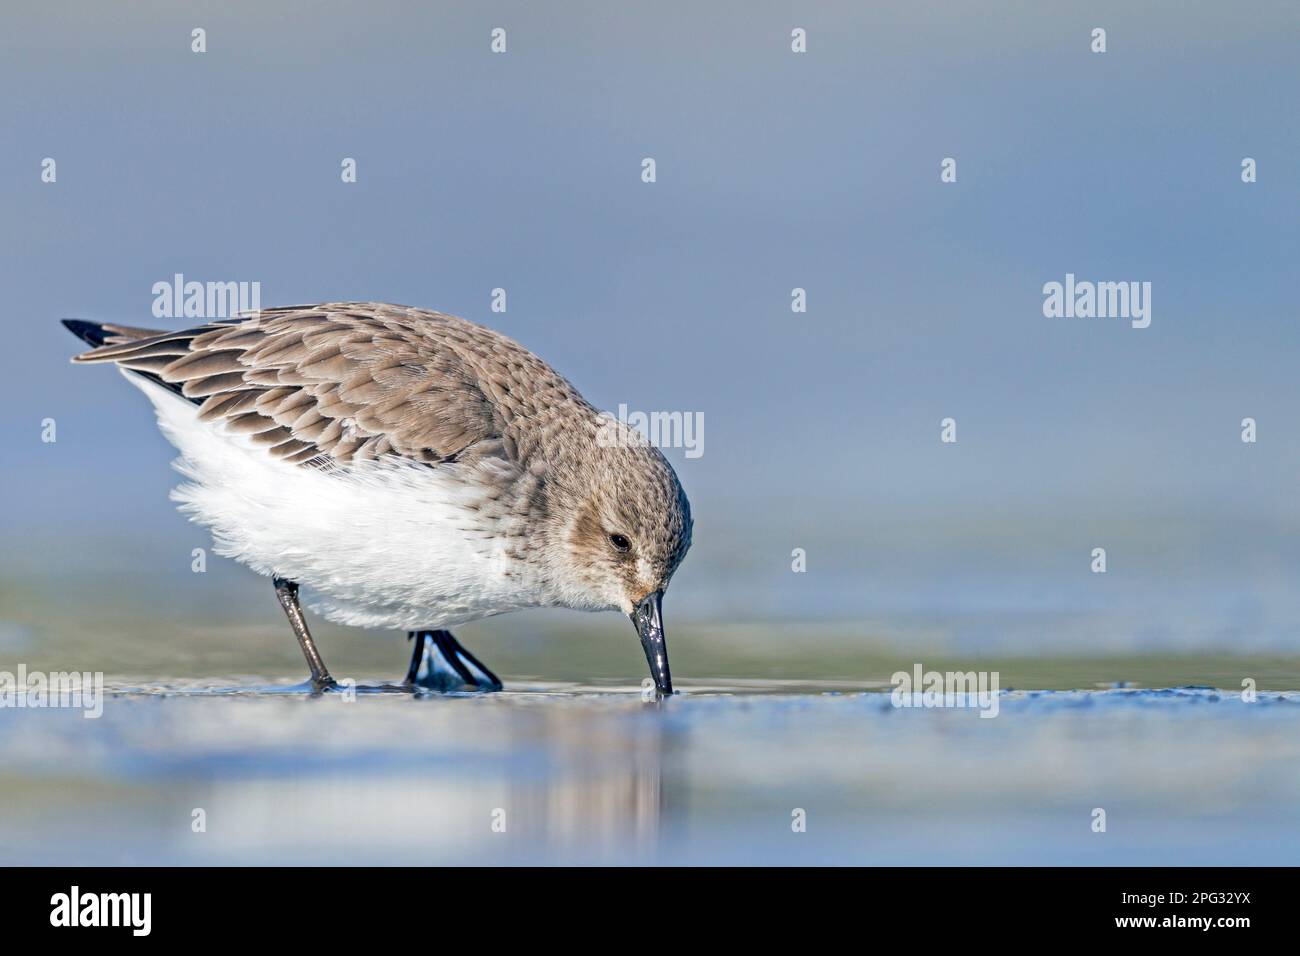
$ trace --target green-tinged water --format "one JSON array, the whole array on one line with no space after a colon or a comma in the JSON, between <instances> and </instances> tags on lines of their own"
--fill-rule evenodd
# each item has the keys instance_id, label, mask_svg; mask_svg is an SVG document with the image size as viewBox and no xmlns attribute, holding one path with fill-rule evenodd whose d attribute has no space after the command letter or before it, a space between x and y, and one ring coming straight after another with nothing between
<instances>
[{"instance_id":1,"label":"green-tinged water","mask_svg":"<svg viewBox=\"0 0 1300 956\"><path fill-rule=\"evenodd\" d=\"M670 598L667 608L668 641L675 680L690 682L768 681L788 689L877 689L888 686L892 675L921 663L926 670L997 671L1003 689L1093 689L1125 684L1137 687L1206 686L1240 690L1247 678L1260 690L1300 690L1300 655L1274 652L1082 652L1077 644L1056 646L1048 626L1037 644L991 653L952 638L940 622L923 620L906 629L875 621L674 620ZM0 581L0 667L21 662L34 670L85 670L144 680L157 677L211 679L232 674L290 677L302 673L302 657L268 586L249 574L241 585L222 592L219 600L187 608L185 598L204 595L201 589L152 593L144 580L133 576L127 588L82 581L75 587ZM636 683L645 675L645 661L630 623L618 615L544 611L493 619L457 630L467 647L502 675L517 680ZM322 652L334 674L371 682L399 679L409 659L409 646L401 633L336 627L308 615Z\"/></svg>"}]
</instances>

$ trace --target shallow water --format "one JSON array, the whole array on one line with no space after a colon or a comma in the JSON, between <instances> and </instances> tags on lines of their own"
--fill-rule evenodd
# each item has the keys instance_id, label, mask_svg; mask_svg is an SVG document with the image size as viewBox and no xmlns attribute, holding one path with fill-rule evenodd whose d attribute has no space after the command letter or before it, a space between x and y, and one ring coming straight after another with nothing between
<instances>
[{"instance_id":1,"label":"shallow water","mask_svg":"<svg viewBox=\"0 0 1300 956\"><path fill-rule=\"evenodd\" d=\"M496 695L440 696L371 691L313 696L298 684L249 679L111 679L102 717L88 720L75 710L29 709L0 711L0 861L7 863L482 863L811 862L898 865L926 863L1295 863L1300 846L1300 691L1263 692L1249 704L1238 693L1199 688L1003 692L995 720L974 709L898 709L882 691L846 683L682 682L680 696L645 703L637 685L524 682ZM1094 808L1106 810L1106 833L1093 832ZM792 832L795 810L805 811L806 832ZM195 810L203 810L206 832L194 832Z\"/></svg>"}]
</instances>

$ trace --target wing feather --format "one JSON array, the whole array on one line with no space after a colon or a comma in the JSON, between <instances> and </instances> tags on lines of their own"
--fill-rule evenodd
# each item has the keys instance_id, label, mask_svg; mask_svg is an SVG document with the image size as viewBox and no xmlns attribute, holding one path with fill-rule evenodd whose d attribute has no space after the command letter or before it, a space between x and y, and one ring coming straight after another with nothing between
<instances>
[{"instance_id":1,"label":"wing feather","mask_svg":"<svg viewBox=\"0 0 1300 956\"><path fill-rule=\"evenodd\" d=\"M431 464L480 454L508 458L523 455L529 443L529 423L543 423L553 400L591 409L571 385L525 348L494 331L443 313L375 303L332 303L262 311L239 320L162 333L116 325L113 341L76 358L81 362L112 362L155 378L201 405L200 419L221 424L287 462L318 465L394 456Z\"/></svg>"}]
</instances>

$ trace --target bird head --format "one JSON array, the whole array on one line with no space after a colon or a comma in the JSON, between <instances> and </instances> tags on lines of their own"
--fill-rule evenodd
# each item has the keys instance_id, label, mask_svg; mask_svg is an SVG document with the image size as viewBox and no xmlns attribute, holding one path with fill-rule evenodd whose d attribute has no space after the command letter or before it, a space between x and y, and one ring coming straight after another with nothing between
<instances>
[{"instance_id":1,"label":"bird head","mask_svg":"<svg viewBox=\"0 0 1300 956\"><path fill-rule=\"evenodd\" d=\"M596 439L579 455L569 456L570 466L557 468L548 477L556 483L559 499L565 502L560 514L551 514L561 522L559 556L563 569L564 604L587 610L614 609L629 615L638 633L657 689L662 696L673 693L660 604L671 578L691 545L692 521L689 502L671 465L640 433L617 422L598 421Z\"/></svg>"}]
</instances>

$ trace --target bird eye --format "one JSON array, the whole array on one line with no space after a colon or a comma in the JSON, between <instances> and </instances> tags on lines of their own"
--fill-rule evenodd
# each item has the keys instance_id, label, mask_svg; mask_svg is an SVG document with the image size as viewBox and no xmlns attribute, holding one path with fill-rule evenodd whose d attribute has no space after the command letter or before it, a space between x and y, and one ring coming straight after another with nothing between
<instances>
[{"instance_id":1,"label":"bird eye","mask_svg":"<svg viewBox=\"0 0 1300 956\"><path fill-rule=\"evenodd\" d=\"M609 535L609 541L618 552L626 552L630 550L631 542L625 535L615 533Z\"/></svg>"}]
</instances>

